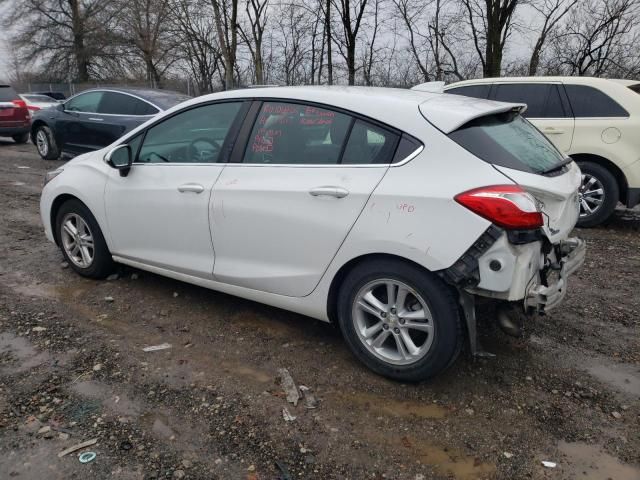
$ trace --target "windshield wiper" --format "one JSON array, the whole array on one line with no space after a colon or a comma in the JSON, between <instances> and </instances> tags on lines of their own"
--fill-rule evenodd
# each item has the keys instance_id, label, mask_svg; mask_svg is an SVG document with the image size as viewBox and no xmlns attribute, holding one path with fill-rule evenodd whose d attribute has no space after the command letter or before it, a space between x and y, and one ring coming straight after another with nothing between
<instances>
[{"instance_id":1,"label":"windshield wiper","mask_svg":"<svg viewBox=\"0 0 640 480\"><path fill-rule=\"evenodd\" d=\"M574 161L572 158L569 157L567 158L561 162L550 167L540 172L540 174L546 174L551 173L560 169Z\"/></svg>"}]
</instances>

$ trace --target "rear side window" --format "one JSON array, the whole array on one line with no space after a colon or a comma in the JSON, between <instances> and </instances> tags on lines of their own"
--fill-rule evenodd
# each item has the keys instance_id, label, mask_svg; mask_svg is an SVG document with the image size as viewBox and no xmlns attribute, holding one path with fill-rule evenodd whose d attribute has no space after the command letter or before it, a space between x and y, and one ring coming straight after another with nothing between
<instances>
[{"instance_id":1,"label":"rear side window","mask_svg":"<svg viewBox=\"0 0 640 480\"><path fill-rule=\"evenodd\" d=\"M519 114L510 112L478 118L468 123L459 129L449 134L450 138L474 155L490 164L527 172L540 173L553 169L564 161L564 157L541 133Z\"/></svg>"},{"instance_id":2,"label":"rear side window","mask_svg":"<svg viewBox=\"0 0 640 480\"><path fill-rule=\"evenodd\" d=\"M471 97L484 99L488 98L490 89L490 85L470 85L468 86L463 86L450 89L446 90L445 93L453 94Z\"/></svg>"},{"instance_id":3,"label":"rear side window","mask_svg":"<svg viewBox=\"0 0 640 480\"><path fill-rule=\"evenodd\" d=\"M353 118L347 115L323 108L307 105L279 102L264 102L253 127L243 159L244 163L265 164L338 164L342 149Z\"/></svg>"},{"instance_id":4,"label":"rear side window","mask_svg":"<svg viewBox=\"0 0 640 480\"><path fill-rule=\"evenodd\" d=\"M584 85L565 85L565 89L571 105L575 118L586 117L628 117L629 115L625 109L603 92L595 88Z\"/></svg>"},{"instance_id":5,"label":"rear side window","mask_svg":"<svg viewBox=\"0 0 640 480\"><path fill-rule=\"evenodd\" d=\"M99 113L110 114L135 116L138 115L153 115L159 112L148 103L129 95L113 92L104 92L100 104L98 111Z\"/></svg>"},{"instance_id":6,"label":"rear side window","mask_svg":"<svg viewBox=\"0 0 640 480\"><path fill-rule=\"evenodd\" d=\"M346 164L386 164L391 163L397 144L398 136L386 130L360 120L356 120L353 126L342 158L341 163Z\"/></svg>"},{"instance_id":7,"label":"rear side window","mask_svg":"<svg viewBox=\"0 0 640 480\"><path fill-rule=\"evenodd\" d=\"M10 102L19 98L17 94L13 88L9 86L0 86L0 102Z\"/></svg>"},{"instance_id":8,"label":"rear side window","mask_svg":"<svg viewBox=\"0 0 640 480\"><path fill-rule=\"evenodd\" d=\"M522 116L530 118L561 118L566 116L562 104L556 85L552 84L534 84L514 83L512 84L500 84L495 86L495 93L494 98L498 101L518 103L526 103L527 109Z\"/></svg>"},{"instance_id":9,"label":"rear side window","mask_svg":"<svg viewBox=\"0 0 640 480\"><path fill-rule=\"evenodd\" d=\"M640 94L640 83L632 85L631 84L628 88L636 93Z\"/></svg>"}]
</instances>

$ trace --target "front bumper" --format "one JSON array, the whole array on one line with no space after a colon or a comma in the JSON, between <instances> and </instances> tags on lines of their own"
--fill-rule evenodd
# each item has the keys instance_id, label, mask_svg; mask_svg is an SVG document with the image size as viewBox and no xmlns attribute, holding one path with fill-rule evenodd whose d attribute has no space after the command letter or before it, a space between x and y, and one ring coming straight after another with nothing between
<instances>
[{"instance_id":1,"label":"front bumper","mask_svg":"<svg viewBox=\"0 0 640 480\"><path fill-rule=\"evenodd\" d=\"M524 304L526 309L532 308L538 311L546 311L550 310L559 304L564 298L567 292L568 286L568 277L581 267L584 262L586 254L586 245L585 241L578 238L571 238L561 243L557 249L561 256L555 265L558 273L554 280L535 284L527 289Z\"/></svg>"}]
</instances>

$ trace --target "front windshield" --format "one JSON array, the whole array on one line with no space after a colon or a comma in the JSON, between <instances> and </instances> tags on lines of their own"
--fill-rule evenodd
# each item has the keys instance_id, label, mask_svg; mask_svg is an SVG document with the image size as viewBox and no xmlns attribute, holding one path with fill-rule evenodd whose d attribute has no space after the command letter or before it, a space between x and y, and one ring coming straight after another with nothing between
<instances>
[{"instance_id":1,"label":"front windshield","mask_svg":"<svg viewBox=\"0 0 640 480\"><path fill-rule=\"evenodd\" d=\"M518 113L508 112L486 116L476 119L466 124L457 130L449 134L450 138L467 150L486 162L499 166L535 173L542 173L553 169L564 162L565 158L544 135Z\"/></svg>"}]
</instances>

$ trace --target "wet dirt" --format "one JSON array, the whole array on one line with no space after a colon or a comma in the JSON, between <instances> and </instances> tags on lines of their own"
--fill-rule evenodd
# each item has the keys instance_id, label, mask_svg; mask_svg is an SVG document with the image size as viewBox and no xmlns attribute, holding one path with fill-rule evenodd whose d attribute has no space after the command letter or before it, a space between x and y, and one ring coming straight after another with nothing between
<instances>
[{"instance_id":1,"label":"wet dirt","mask_svg":"<svg viewBox=\"0 0 640 480\"><path fill-rule=\"evenodd\" d=\"M414 385L388 381L368 371L350 355L334 327L305 317L128 268L120 268L116 281L85 280L63 265L61 253L44 238L37 209L43 173L65 163L40 161L33 146L0 142L0 398L0 478L244 479L437 479L640 479L640 294L640 210L618 210L608 226L575 232L589 242L586 264L571 280L568 296L559 308L526 324L526 339L509 339L485 319L480 339L495 358L474 360L464 354L446 374L426 384ZM290 405L276 380L278 368L287 368L298 385L309 386L320 403L313 409ZM97 460L86 465L78 463L77 452L58 459L60 450L94 437ZM169 349L145 353L142 348L167 342ZM286 407L296 419L285 423L281 410ZM542 467L541 459L558 463L555 469Z\"/></svg>"}]
</instances>

